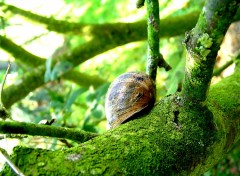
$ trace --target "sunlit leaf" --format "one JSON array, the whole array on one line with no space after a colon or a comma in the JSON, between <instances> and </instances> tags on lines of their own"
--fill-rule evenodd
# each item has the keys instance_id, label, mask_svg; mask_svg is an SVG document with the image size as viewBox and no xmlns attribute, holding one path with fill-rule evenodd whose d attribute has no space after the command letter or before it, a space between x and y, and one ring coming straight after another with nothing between
<instances>
[{"instance_id":1,"label":"sunlit leaf","mask_svg":"<svg viewBox=\"0 0 240 176\"><path fill-rule=\"evenodd\" d=\"M63 108L67 109L71 109L70 108L75 101L78 97L78 96L87 91L87 88L80 88L78 89L73 91L69 96L66 101L65 107Z\"/></svg>"},{"instance_id":2,"label":"sunlit leaf","mask_svg":"<svg viewBox=\"0 0 240 176\"><path fill-rule=\"evenodd\" d=\"M45 63L46 67L46 70L44 76L44 81L47 82L51 80L51 70L52 58L48 58L46 61L46 65Z\"/></svg>"},{"instance_id":3,"label":"sunlit leaf","mask_svg":"<svg viewBox=\"0 0 240 176\"><path fill-rule=\"evenodd\" d=\"M55 64L51 73L51 79L52 81L56 79L62 75L70 70L73 66L73 64L71 62L67 61L60 61L62 62L57 62L56 66Z\"/></svg>"}]
</instances>

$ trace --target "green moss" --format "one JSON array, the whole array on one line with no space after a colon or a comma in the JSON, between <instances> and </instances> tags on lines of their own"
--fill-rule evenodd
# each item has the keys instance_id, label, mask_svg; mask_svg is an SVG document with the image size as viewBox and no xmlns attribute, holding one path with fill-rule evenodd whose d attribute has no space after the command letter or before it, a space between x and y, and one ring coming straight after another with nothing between
<instances>
[{"instance_id":1,"label":"green moss","mask_svg":"<svg viewBox=\"0 0 240 176\"><path fill-rule=\"evenodd\" d=\"M71 171L71 175L135 175L141 173L141 175L169 175L173 174L184 175L199 175L215 164L220 159L230 150L232 145L239 139L239 116L240 112L239 105L240 104L239 85L238 81L240 78L240 74L236 74L216 85L211 88L207 104L211 112L206 107L199 104L185 102L183 98L177 94L163 98L153 109L150 114L140 118L121 125L115 129L108 131L103 135L95 138L76 147L59 151L50 151L38 149L30 149L19 147L15 148L14 153L11 157L12 161L27 175L39 175L43 174L54 175L66 175ZM1 175L13 174L9 169L4 169ZM61 168L55 168L57 164ZM214 114L214 122L212 114Z\"/></svg>"},{"instance_id":2,"label":"green moss","mask_svg":"<svg viewBox=\"0 0 240 176\"><path fill-rule=\"evenodd\" d=\"M210 37L207 33L203 33L201 37L197 40L197 47L195 47L196 51L204 58L206 59L207 55L212 51L209 48L212 46L213 42L212 43L212 38L210 38Z\"/></svg>"},{"instance_id":3,"label":"green moss","mask_svg":"<svg viewBox=\"0 0 240 176\"><path fill-rule=\"evenodd\" d=\"M226 138L225 144L224 145L225 150L228 151L231 149L232 143L236 140L236 136L238 125L240 122L240 105L239 84L238 80L240 80L240 76L239 71L232 76L221 81L221 84L217 84L213 86L210 90L211 94L208 98L209 106L212 110L215 115L216 113L215 123L218 128L222 128L226 131L228 131L228 133L222 138ZM217 96L215 96L216 94L217 92Z\"/></svg>"},{"instance_id":4,"label":"green moss","mask_svg":"<svg viewBox=\"0 0 240 176\"><path fill-rule=\"evenodd\" d=\"M97 137L76 147L70 149L59 151L49 151L38 149L34 149L16 148L12 157L13 161L28 175L40 175L47 170L49 175L53 174L58 175L65 175L69 169L72 175L118 175L127 175L131 173L131 175L136 175L140 173L144 175L170 175L174 173L183 174L190 173L191 169L203 161L208 154L207 148L212 142L214 135L214 129L212 126L212 115L205 107L188 105L184 105L182 98L178 95L172 95L161 100L154 108L151 115L147 115L139 119L131 121L107 132L102 136ZM64 161L64 168L59 169L53 168L57 165L61 165Z\"/></svg>"}]
</instances>

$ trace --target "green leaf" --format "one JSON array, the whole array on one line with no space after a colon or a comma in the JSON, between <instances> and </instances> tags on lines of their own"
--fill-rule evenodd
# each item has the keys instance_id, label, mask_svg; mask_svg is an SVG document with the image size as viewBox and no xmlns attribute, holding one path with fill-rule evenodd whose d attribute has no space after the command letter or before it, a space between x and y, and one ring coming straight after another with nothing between
<instances>
[{"instance_id":1,"label":"green leaf","mask_svg":"<svg viewBox=\"0 0 240 176\"><path fill-rule=\"evenodd\" d=\"M51 73L51 79L52 81L56 79L65 73L72 69L73 65L71 62L67 61L60 61L62 62L57 62L54 67Z\"/></svg>"},{"instance_id":2,"label":"green leaf","mask_svg":"<svg viewBox=\"0 0 240 176\"><path fill-rule=\"evenodd\" d=\"M100 106L99 105L97 106L93 109L91 113L94 118L98 119L102 118L104 109Z\"/></svg>"},{"instance_id":3,"label":"green leaf","mask_svg":"<svg viewBox=\"0 0 240 176\"><path fill-rule=\"evenodd\" d=\"M46 69L44 77L44 82L47 82L51 80L51 70L52 58L48 58L46 61Z\"/></svg>"},{"instance_id":4,"label":"green leaf","mask_svg":"<svg viewBox=\"0 0 240 176\"><path fill-rule=\"evenodd\" d=\"M87 88L80 88L76 90L75 90L71 93L70 94L66 101L65 107L63 108L67 109L71 109L70 108L77 98L78 96L82 94L88 90Z\"/></svg>"}]
</instances>

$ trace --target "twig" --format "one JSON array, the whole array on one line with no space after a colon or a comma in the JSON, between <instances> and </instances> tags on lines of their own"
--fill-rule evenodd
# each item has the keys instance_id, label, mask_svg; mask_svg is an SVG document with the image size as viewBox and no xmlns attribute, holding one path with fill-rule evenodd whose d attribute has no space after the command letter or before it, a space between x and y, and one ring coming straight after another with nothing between
<instances>
[{"instance_id":1,"label":"twig","mask_svg":"<svg viewBox=\"0 0 240 176\"><path fill-rule=\"evenodd\" d=\"M218 68L215 70L214 69L213 76L218 76L227 68L235 61L233 60L229 60L231 61L226 62L222 67Z\"/></svg>"},{"instance_id":2,"label":"twig","mask_svg":"<svg viewBox=\"0 0 240 176\"><path fill-rule=\"evenodd\" d=\"M159 9L159 5L158 0L146 0L147 7L148 21L148 58L146 70L147 74L154 80L156 79L157 69L158 66L163 67L164 67L168 70L170 67L164 60L162 56L160 55L159 50L159 35L160 31Z\"/></svg>"},{"instance_id":3,"label":"twig","mask_svg":"<svg viewBox=\"0 0 240 176\"><path fill-rule=\"evenodd\" d=\"M0 121L0 133L9 134L26 134L34 136L44 136L60 138L69 139L78 142L84 142L89 140L97 136L98 136L98 134L84 131L82 130L66 128L53 126L36 124L32 123L20 122L18 122Z\"/></svg>"},{"instance_id":4,"label":"twig","mask_svg":"<svg viewBox=\"0 0 240 176\"><path fill-rule=\"evenodd\" d=\"M8 74L11 66L11 64L9 63L5 74L2 82L0 93L0 106L3 107L4 107L2 99L2 96L3 90L6 80Z\"/></svg>"},{"instance_id":5,"label":"twig","mask_svg":"<svg viewBox=\"0 0 240 176\"><path fill-rule=\"evenodd\" d=\"M27 138L28 136L27 135L17 134L3 134L5 135L0 135L0 140L8 138L21 139Z\"/></svg>"},{"instance_id":6,"label":"twig","mask_svg":"<svg viewBox=\"0 0 240 176\"><path fill-rule=\"evenodd\" d=\"M10 117L10 115L6 108L5 107L3 103L2 97L3 91L3 90L7 76L9 72L11 65L10 63L9 63L5 74L3 79L0 91L0 118L5 120L6 119Z\"/></svg>"},{"instance_id":7,"label":"twig","mask_svg":"<svg viewBox=\"0 0 240 176\"><path fill-rule=\"evenodd\" d=\"M6 151L5 149L4 151L4 149L0 147L0 151L2 154L2 155L5 159L7 163L14 172L16 174L19 176L24 176L24 175L18 167L10 160L8 155Z\"/></svg>"},{"instance_id":8,"label":"twig","mask_svg":"<svg viewBox=\"0 0 240 176\"><path fill-rule=\"evenodd\" d=\"M240 60L240 54L238 55L230 60L231 61L226 62L222 67L218 68L215 70L214 69L213 76L218 76L219 75L227 68L232 64L235 62L236 66Z\"/></svg>"},{"instance_id":9,"label":"twig","mask_svg":"<svg viewBox=\"0 0 240 176\"><path fill-rule=\"evenodd\" d=\"M26 41L22 44L22 46L27 45L32 42L42 37L43 36L47 35L50 33L48 32L44 32L46 33L42 33L38 35L37 35Z\"/></svg>"}]
</instances>

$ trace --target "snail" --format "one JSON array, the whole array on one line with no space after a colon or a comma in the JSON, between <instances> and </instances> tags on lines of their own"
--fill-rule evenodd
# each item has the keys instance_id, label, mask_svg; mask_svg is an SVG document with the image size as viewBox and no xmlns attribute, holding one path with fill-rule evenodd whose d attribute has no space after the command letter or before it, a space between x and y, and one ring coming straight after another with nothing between
<instances>
[{"instance_id":1,"label":"snail","mask_svg":"<svg viewBox=\"0 0 240 176\"><path fill-rule=\"evenodd\" d=\"M150 78L147 74L139 72L129 72L121 75L114 80L111 84L107 92L105 102L105 107L106 117L111 129L125 122L138 112L152 108L155 102L156 93L156 89L154 81Z\"/></svg>"}]
</instances>

